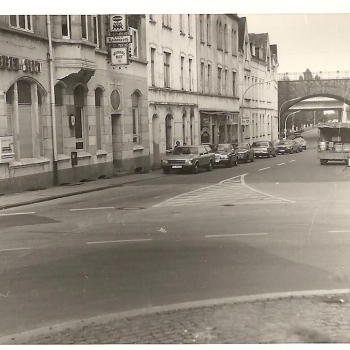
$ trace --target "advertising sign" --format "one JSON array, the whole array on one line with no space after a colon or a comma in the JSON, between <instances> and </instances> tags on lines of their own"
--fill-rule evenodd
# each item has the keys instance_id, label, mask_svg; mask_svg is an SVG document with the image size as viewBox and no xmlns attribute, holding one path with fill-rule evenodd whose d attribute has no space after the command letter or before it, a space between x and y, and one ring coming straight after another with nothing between
<instances>
[{"instance_id":1,"label":"advertising sign","mask_svg":"<svg viewBox=\"0 0 350 350\"><path fill-rule=\"evenodd\" d=\"M13 142L13 136L3 136L5 137L0 137L0 161L6 159L12 159L14 155Z\"/></svg>"},{"instance_id":2,"label":"advertising sign","mask_svg":"<svg viewBox=\"0 0 350 350\"><path fill-rule=\"evenodd\" d=\"M127 44L131 42L131 36L129 35L125 35L121 36L116 36L106 37L106 44Z\"/></svg>"},{"instance_id":3,"label":"advertising sign","mask_svg":"<svg viewBox=\"0 0 350 350\"><path fill-rule=\"evenodd\" d=\"M127 32L128 30L127 16L125 15L110 15L109 19L110 27L110 33Z\"/></svg>"},{"instance_id":4,"label":"advertising sign","mask_svg":"<svg viewBox=\"0 0 350 350\"><path fill-rule=\"evenodd\" d=\"M116 47L118 48L113 47L111 49L110 47L111 57L111 64L114 65L127 65L129 62L129 56L128 47Z\"/></svg>"},{"instance_id":5,"label":"advertising sign","mask_svg":"<svg viewBox=\"0 0 350 350\"><path fill-rule=\"evenodd\" d=\"M241 125L250 125L251 123L250 119L250 115L247 111L245 114L242 114L241 121Z\"/></svg>"}]
</instances>

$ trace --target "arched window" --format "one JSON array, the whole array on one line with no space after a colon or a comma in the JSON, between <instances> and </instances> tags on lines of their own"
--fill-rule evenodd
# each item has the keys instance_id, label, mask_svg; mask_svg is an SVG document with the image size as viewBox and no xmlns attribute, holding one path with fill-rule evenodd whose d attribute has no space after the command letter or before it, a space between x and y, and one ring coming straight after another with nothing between
<instances>
[{"instance_id":1,"label":"arched window","mask_svg":"<svg viewBox=\"0 0 350 350\"><path fill-rule=\"evenodd\" d=\"M228 52L228 29L226 24L225 23L224 30L224 48L225 52Z\"/></svg>"},{"instance_id":2,"label":"arched window","mask_svg":"<svg viewBox=\"0 0 350 350\"><path fill-rule=\"evenodd\" d=\"M74 106L75 114L74 112L75 120L75 128L76 148L77 150L81 150L84 149L84 105L85 93L85 89L82 85L78 85L74 90Z\"/></svg>"},{"instance_id":3,"label":"arched window","mask_svg":"<svg viewBox=\"0 0 350 350\"><path fill-rule=\"evenodd\" d=\"M62 108L63 102L63 88L61 84L56 84L54 88L55 96L55 106L56 128L57 151L58 154L62 154L64 153L63 132L63 112Z\"/></svg>"},{"instance_id":4,"label":"arched window","mask_svg":"<svg viewBox=\"0 0 350 350\"><path fill-rule=\"evenodd\" d=\"M103 119L103 103L102 101L103 91L100 87L95 90L95 103L96 123L96 141L97 149L99 150L103 148L102 145L102 139L101 122Z\"/></svg>"},{"instance_id":5,"label":"arched window","mask_svg":"<svg viewBox=\"0 0 350 350\"><path fill-rule=\"evenodd\" d=\"M133 141L135 143L140 143L140 112L139 114L140 108L140 93L136 90L132 95L132 113Z\"/></svg>"},{"instance_id":6,"label":"arched window","mask_svg":"<svg viewBox=\"0 0 350 350\"><path fill-rule=\"evenodd\" d=\"M182 121L182 131L183 141L183 145L185 145L187 141L186 140L187 133L186 130L187 119L186 112L183 112Z\"/></svg>"}]
</instances>

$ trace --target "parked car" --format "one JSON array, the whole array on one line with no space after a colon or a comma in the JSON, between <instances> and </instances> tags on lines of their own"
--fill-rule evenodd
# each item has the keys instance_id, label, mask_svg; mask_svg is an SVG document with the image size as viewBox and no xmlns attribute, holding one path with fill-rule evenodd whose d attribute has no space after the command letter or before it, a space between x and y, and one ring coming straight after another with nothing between
<instances>
[{"instance_id":1,"label":"parked car","mask_svg":"<svg viewBox=\"0 0 350 350\"><path fill-rule=\"evenodd\" d=\"M307 142L304 138L300 136L301 137L297 137L293 139L295 141L301 144L302 149L305 150L307 149Z\"/></svg>"},{"instance_id":2,"label":"parked car","mask_svg":"<svg viewBox=\"0 0 350 350\"><path fill-rule=\"evenodd\" d=\"M294 140L281 140L277 146L277 153L280 154L290 154L297 153L298 151L299 146L298 145Z\"/></svg>"},{"instance_id":3,"label":"parked car","mask_svg":"<svg viewBox=\"0 0 350 350\"><path fill-rule=\"evenodd\" d=\"M247 162L250 160L252 163L254 160L254 151L249 143L236 143L232 144L236 152L238 160L239 161L241 160Z\"/></svg>"},{"instance_id":4,"label":"parked car","mask_svg":"<svg viewBox=\"0 0 350 350\"><path fill-rule=\"evenodd\" d=\"M215 161L214 166L224 165L227 167L232 167L233 165L237 166L237 156L235 152L235 150L231 144L218 144L216 148L215 155Z\"/></svg>"},{"instance_id":5,"label":"parked car","mask_svg":"<svg viewBox=\"0 0 350 350\"><path fill-rule=\"evenodd\" d=\"M211 152L210 146L206 145L199 145L197 146L179 146L174 148L172 154L167 156L162 159L161 163L164 174L168 174L172 170L190 170L192 173L197 174L200 168L205 168L209 171L211 171L213 167L215 159L215 154Z\"/></svg>"},{"instance_id":6,"label":"parked car","mask_svg":"<svg viewBox=\"0 0 350 350\"><path fill-rule=\"evenodd\" d=\"M274 146L271 141L257 141L252 143L252 150L253 148L255 158L257 158L261 156L272 157L276 157L276 150Z\"/></svg>"}]
</instances>

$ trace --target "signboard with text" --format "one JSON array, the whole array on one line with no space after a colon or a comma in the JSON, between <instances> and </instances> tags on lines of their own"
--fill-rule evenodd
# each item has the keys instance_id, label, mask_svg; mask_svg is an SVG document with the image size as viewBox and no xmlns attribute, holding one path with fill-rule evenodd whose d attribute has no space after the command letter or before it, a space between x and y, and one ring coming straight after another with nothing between
<instances>
[{"instance_id":1,"label":"signboard with text","mask_svg":"<svg viewBox=\"0 0 350 350\"><path fill-rule=\"evenodd\" d=\"M110 33L126 32L127 34L128 30L127 15L110 15L109 20L110 27L109 29Z\"/></svg>"},{"instance_id":2,"label":"signboard with text","mask_svg":"<svg viewBox=\"0 0 350 350\"><path fill-rule=\"evenodd\" d=\"M129 35L125 35L121 36L114 36L106 37L106 44L127 44L131 42L131 36Z\"/></svg>"},{"instance_id":3,"label":"signboard with text","mask_svg":"<svg viewBox=\"0 0 350 350\"><path fill-rule=\"evenodd\" d=\"M0 137L0 161L6 159L12 159L14 155L13 142L13 136L2 136L4 137Z\"/></svg>"},{"instance_id":4,"label":"signboard with text","mask_svg":"<svg viewBox=\"0 0 350 350\"><path fill-rule=\"evenodd\" d=\"M241 119L241 125L250 125L251 123L250 119L250 115L247 111L245 114L242 114Z\"/></svg>"},{"instance_id":5,"label":"signboard with text","mask_svg":"<svg viewBox=\"0 0 350 350\"><path fill-rule=\"evenodd\" d=\"M111 64L114 65L125 65L129 64L129 52L128 47L112 47L110 48L111 58Z\"/></svg>"}]
</instances>

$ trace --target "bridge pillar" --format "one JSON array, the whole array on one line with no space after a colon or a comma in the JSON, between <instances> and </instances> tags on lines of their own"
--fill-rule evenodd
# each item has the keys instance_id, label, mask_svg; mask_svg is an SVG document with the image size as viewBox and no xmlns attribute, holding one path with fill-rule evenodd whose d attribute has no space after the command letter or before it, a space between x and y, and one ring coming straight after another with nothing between
<instances>
[{"instance_id":1,"label":"bridge pillar","mask_svg":"<svg viewBox=\"0 0 350 350\"><path fill-rule=\"evenodd\" d=\"M343 123L347 123L347 107L346 109L347 105L345 104L344 103L341 115L341 122Z\"/></svg>"}]
</instances>

